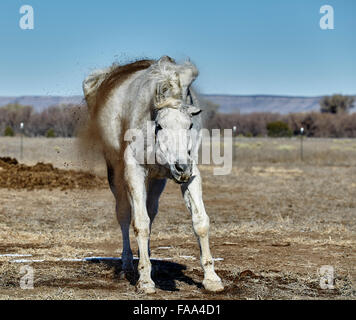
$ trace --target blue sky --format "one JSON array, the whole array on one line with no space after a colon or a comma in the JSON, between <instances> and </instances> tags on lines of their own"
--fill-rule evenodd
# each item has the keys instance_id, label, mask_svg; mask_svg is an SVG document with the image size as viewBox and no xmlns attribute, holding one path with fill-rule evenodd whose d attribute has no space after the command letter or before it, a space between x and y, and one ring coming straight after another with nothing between
<instances>
[{"instance_id":1,"label":"blue sky","mask_svg":"<svg viewBox=\"0 0 356 320\"><path fill-rule=\"evenodd\" d=\"M336 93L356 94L356 0L300 0L296 1L282 0L210 1L186 0L172 1L150 0L140 1L100 0L60 0L0 0L0 95L72 95L81 94L81 81L91 70L109 65L114 61L123 62L142 57L156 58L167 54L180 61L190 57L200 69L200 76L197 82L198 89L203 93L232 94L261 94L310 96ZM19 8L25 4L34 7L35 30L22 30L19 26ZM335 12L335 30L321 30L319 26L321 5L332 5Z\"/></svg>"}]
</instances>

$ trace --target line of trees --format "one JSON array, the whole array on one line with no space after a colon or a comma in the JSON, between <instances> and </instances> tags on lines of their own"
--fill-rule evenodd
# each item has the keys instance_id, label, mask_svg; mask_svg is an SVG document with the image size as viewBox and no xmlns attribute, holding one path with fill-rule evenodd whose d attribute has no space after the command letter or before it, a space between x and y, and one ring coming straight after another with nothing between
<instances>
[{"instance_id":1,"label":"line of trees","mask_svg":"<svg viewBox=\"0 0 356 320\"><path fill-rule=\"evenodd\" d=\"M27 136L68 137L72 137L75 135L77 126L81 118L85 108L84 106L74 105L52 106L40 112L35 112L32 106L24 106L17 104L10 104L0 108L0 135L12 136L21 133L20 124L24 123L23 133Z\"/></svg>"},{"instance_id":2,"label":"line of trees","mask_svg":"<svg viewBox=\"0 0 356 320\"><path fill-rule=\"evenodd\" d=\"M347 96L335 95L330 97L324 97L320 102L320 112L298 113L284 115L277 113L264 112L247 114L222 114L217 112L219 106L209 101L203 101L205 126L210 129L228 129L237 128L237 134L248 137L265 136L288 136L298 135L302 126L307 137L356 137L356 113L348 114L355 99ZM40 112L35 112L33 107L14 104L10 104L0 108L0 135L12 136L21 133L20 124L24 123L23 133L27 136L72 137L76 135L78 126L87 114L86 105L66 105L50 107Z\"/></svg>"},{"instance_id":3,"label":"line of trees","mask_svg":"<svg viewBox=\"0 0 356 320\"><path fill-rule=\"evenodd\" d=\"M23 133L27 136L33 137L37 136L56 137L72 137L76 135L79 123L83 123L87 114L87 109L85 104L81 105L68 105L54 106L47 108L37 113L32 106L26 106L18 104L9 104L0 108L0 136L14 136ZM219 106L209 101L203 101L204 107L203 121L207 123L213 119ZM24 128L22 133L20 126L24 122Z\"/></svg>"},{"instance_id":4,"label":"line of trees","mask_svg":"<svg viewBox=\"0 0 356 320\"><path fill-rule=\"evenodd\" d=\"M209 122L209 128L227 129L231 129L236 126L238 135L242 135L247 137L268 136L285 136L287 137L299 134L302 127L304 128L305 135L311 137L345 137L356 138L356 113L350 114L336 114L312 112L310 113L299 113L283 115L276 113L262 113L240 114L218 114Z\"/></svg>"},{"instance_id":5,"label":"line of trees","mask_svg":"<svg viewBox=\"0 0 356 320\"><path fill-rule=\"evenodd\" d=\"M208 127L222 129L237 127L237 134L249 137L256 136L281 136L288 137L299 134L302 127L306 135L310 137L356 137L356 113L352 114L348 113L353 106L355 99L353 97L336 94L335 95L323 97L320 101L320 112L298 113L283 115L276 113L269 113L265 112L246 114L216 114L209 122Z\"/></svg>"}]
</instances>

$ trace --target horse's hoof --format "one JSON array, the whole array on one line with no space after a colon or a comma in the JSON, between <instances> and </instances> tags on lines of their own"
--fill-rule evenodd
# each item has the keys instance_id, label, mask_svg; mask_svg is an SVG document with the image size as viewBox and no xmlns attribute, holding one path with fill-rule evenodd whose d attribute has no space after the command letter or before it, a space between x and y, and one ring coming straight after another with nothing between
<instances>
[{"instance_id":1,"label":"horse's hoof","mask_svg":"<svg viewBox=\"0 0 356 320\"><path fill-rule=\"evenodd\" d=\"M205 289L206 290L210 292L220 292L224 290L224 286L222 284L221 280L211 280L207 279L203 281L203 285Z\"/></svg>"},{"instance_id":2,"label":"horse's hoof","mask_svg":"<svg viewBox=\"0 0 356 320\"><path fill-rule=\"evenodd\" d=\"M130 270L123 270L119 272L118 277L121 281L122 280L126 279L130 281L135 278L135 274L134 270L128 269Z\"/></svg>"},{"instance_id":3,"label":"horse's hoof","mask_svg":"<svg viewBox=\"0 0 356 320\"><path fill-rule=\"evenodd\" d=\"M118 278L121 280L125 279L126 276L124 271L120 271L118 275Z\"/></svg>"},{"instance_id":4,"label":"horse's hoof","mask_svg":"<svg viewBox=\"0 0 356 320\"><path fill-rule=\"evenodd\" d=\"M138 293L149 294L154 294L156 292L154 283L148 282L139 281L136 286L136 290Z\"/></svg>"}]
</instances>

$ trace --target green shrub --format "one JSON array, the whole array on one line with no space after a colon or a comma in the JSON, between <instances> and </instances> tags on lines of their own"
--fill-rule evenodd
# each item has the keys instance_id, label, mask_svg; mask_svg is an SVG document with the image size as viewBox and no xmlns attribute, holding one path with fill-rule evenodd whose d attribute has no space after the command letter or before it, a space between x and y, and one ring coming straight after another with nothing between
<instances>
[{"instance_id":1,"label":"green shrub","mask_svg":"<svg viewBox=\"0 0 356 320\"><path fill-rule=\"evenodd\" d=\"M4 131L4 136L11 137L13 137L15 134L13 129L9 126L7 126Z\"/></svg>"},{"instance_id":2,"label":"green shrub","mask_svg":"<svg viewBox=\"0 0 356 320\"><path fill-rule=\"evenodd\" d=\"M286 123L281 121L274 121L276 122L272 122L268 123L266 127L268 132L268 136L271 137L291 137L292 135L292 131Z\"/></svg>"},{"instance_id":3,"label":"green shrub","mask_svg":"<svg viewBox=\"0 0 356 320\"><path fill-rule=\"evenodd\" d=\"M56 137L56 135L53 129L49 129L46 133L46 137L48 138L52 138Z\"/></svg>"}]
</instances>

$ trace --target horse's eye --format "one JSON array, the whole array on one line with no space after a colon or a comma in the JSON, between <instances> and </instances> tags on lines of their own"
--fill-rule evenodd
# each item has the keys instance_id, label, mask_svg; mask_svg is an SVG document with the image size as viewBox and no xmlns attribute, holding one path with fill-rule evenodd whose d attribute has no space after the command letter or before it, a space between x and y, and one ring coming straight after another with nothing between
<instances>
[{"instance_id":1,"label":"horse's eye","mask_svg":"<svg viewBox=\"0 0 356 320\"><path fill-rule=\"evenodd\" d=\"M158 131L162 129L161 125L157 123L155 129L155 133L157 136Z\"/></svg>"},{"instance_id":2,"label":"horse's eye","mask_svg":"<svg viewBox=\"0 0 356 320\"><path fill-rule=\"evenodd\" d=\"M190 124L189 130L191 130L193 128L193 124L194 123Z\"/></svg>"}]
</instances>

